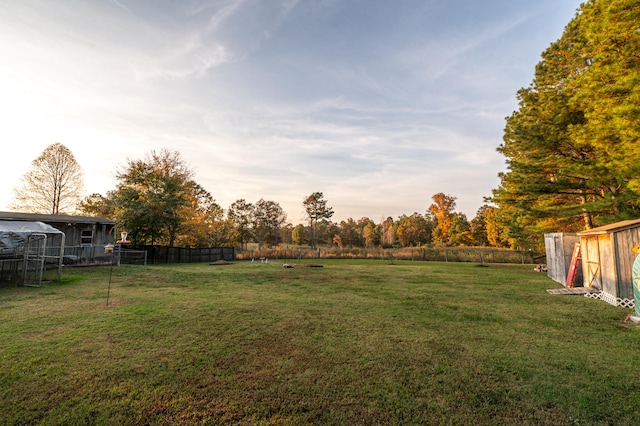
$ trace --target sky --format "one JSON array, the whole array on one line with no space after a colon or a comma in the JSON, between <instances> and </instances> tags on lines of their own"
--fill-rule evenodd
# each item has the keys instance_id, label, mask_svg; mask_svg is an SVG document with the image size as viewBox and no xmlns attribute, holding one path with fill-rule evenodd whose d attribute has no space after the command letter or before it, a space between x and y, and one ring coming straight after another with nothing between
<instances>
[{"instance_id":1,"label":"sky","mask_svg":"<svg viewBox=\"0 0 640 426\"><path fill-rule=\"evenodd\" d=\"M426 212L434 195L441 192L456 197L456 210L471 220L499 182L498 174L505 170L505 158L495 150L502 142L505 118L518 108L516 91L531 84L541 53L560 36L580 5L578 0L102 0L11 0L0 3L0 132L3 178L0 187L0 210L9 210L21 178L46 147L58 141L70 149L83 171L86 195L116 189L116 174L131 160L143 159L151 150L174 149L194 171L194 178L225 209L240 198L252 203L262 199L279 202L293 224L304 222L303 198L319 191L335 212L332 221L366 217L375 221Z\"/></svg>"}]
</instances>

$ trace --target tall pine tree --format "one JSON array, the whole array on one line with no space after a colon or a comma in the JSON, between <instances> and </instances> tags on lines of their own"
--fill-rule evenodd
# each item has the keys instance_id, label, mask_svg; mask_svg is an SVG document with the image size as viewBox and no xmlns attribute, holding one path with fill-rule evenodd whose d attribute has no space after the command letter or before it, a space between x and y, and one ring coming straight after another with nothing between
<instances>
[{"instance_id":1,"label":"tall pine tree","mask_svg":"<svg viewBox=\"0 0 640 426\"><path fill-rule=\"evenodd\" d=\"M638 139L638 58L637 51L639 32L639 0L592 0L582 5L582 9L567 26L561 38L552 44L542 55L542 61L537 65L531 86L518 92L519 108L507 120L503 143L497 150L507 158L507 172L500 174L501 184L493 193L491 200L501 209L498 215L512 245L526 248L533 241L540 241L543 232L581 230L638 214L636 191L640 189L637 161L632 160Z\"/></svg>"}]
</instances>

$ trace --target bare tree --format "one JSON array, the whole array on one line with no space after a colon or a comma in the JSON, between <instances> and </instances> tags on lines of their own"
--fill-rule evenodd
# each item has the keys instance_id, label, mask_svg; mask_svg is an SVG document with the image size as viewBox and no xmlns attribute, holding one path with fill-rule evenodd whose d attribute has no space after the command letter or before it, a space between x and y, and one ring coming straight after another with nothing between
<instances>
[{"instance_id":1,"label":"bare tree","mask_svg":"<svg viewBox=\"0 0 640 426\"><path fill-rule=\"evenodd\" d=\"M31 168L21 179L22 185L14 190L15 202L12 207L17 209L35 213L46 213L50 214L73 213L77 208L83 193L84 186L82 170L69 149L60 143L54 143L46 148L39 157L32 161Z\"/></svg>"}]
</instances>

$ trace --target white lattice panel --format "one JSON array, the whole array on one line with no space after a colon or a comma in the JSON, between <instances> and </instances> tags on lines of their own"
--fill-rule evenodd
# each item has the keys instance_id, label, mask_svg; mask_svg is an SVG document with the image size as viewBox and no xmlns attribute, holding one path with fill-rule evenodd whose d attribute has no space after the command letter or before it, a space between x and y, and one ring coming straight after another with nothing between
<instances>
[{"instance_id":1,"label":"white lattice panel","mask_svg":"<svg viewBox=\"0 0 640 426\"><path fill-rule=\"evenodd\" d=\"M627 308L634 308L634 300L618 298L612 295L605 292L595 292L593 293L586 293L585 297L601 300L606 302L614 306L619 306Z\"/></svg>"}]
</instances>

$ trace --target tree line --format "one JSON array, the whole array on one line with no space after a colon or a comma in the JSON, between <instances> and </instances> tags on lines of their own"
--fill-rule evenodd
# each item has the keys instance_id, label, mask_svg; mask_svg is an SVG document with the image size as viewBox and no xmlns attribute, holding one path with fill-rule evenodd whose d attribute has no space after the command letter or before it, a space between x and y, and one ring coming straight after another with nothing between
<instances>
[{"instance_id":1,"label":"tree line","mask_svg":"<svg viewBox=\"0 0 640 426\"><path fill-rule=\"evenodd\" d=\"M302 203L307 218L306 223L295 225L287 221L286 214L277 201L261 199L255 202L238 199L225 210L214 199L211 194L193 180L193 172L175 150L151 151L144 159L130 160L124 169L116 175L117 188L104 195L94 194L81 201L79 209L82 214L103 216L115 220L122 229L127 229L132 243L140 245L161 245L191 247L204 247L234 245L246 249L249 242L265 247L273 247L282 244L308 245L312 247L332 245L342 248L351 247L409 247L433 244L440 245L488 245L495 241L488 235L486 221L491 219L491 208L487 206L480 209L478 216L469 222L464 214L455 212L455 197L441 193L433 196L433 203L425 214L403 215L396 219L389 217L377 224L369 218L349 219L337 223L330 220L334 212L321 192L315 192L303 198Z\"/></svg>"},{"instance_id":2,"label":"tree line","mask_svg":"<svg viewBox=\"0 0 640 426\"><path fill-rule=\"evenodd\" d=\"M277 201L261 199L254 202L239 198L225 210L215 200L212 195L194 180L194 172L176 151L164 149L159 151L152 151L143 158L130 160L116 175L116 188L104 194L92 194L83 198L67 193L63 196L51 190L42 192L38 203L32 203L24 197L15 197L23 203L15 206L23 210L56 214L61 213L62 200L67 207L72 199L78 200L76 214L105 217L114 220L120 229L127 230L129 238L135 246L156 245L191 247L209 247L234 245L245 249L250 242L265 247L273 247L282 244L308 245L312 247L332 245L342 248L353 247L406 247L430 245L489 245L497 242L491 236L492 207L484 206L472 221L468 221L465 215L455 211L455 197L441 193L432 196L433 202L425 214L403 215L395 219L389 217L377 223L370 218L348 219L337 223L330 220L334 212L321 192L313 192L301 200L307 218L305 223L294 225L287 220L287 215ZM55 181L61 173L54 172L58 167L80 169L71 153L63 144L57 143L48 147L32 164L32 169L26 176L39 176L38 181ZM29 181L24 181L17 194L34 194L29 189ZM54 183L51 188L59 188L62 184ZM66 182L64 187L75 187ZM82 182L76 182L79 189Z\"/></svg>"},{"instance_id":3,"label":"tree line","mask_svg":"<svg viewBox=\"0 0 640 426\"><path fill-rule=\"evenodd\" d=\"M282 244L334 245L340 247L405 247L427 245L482 245L528 249L543 248L543 234L549 232L574 232L622 220L640 218L640 28L640 3L636 0L589 0L583 3L560 37L542 53L542 60L536 65L532 84L518 91L519 108L507 117L502 144L496 149L506 158L506 171L499 173L500 183L471 220L455 210L455 197L442 193L435 194L425 212L374 221L367 217L332 222L333 211L320 191L301 198L307 217L306 223L292 225L277 201L262 199L252 202L240 198L224 210L206 190L194 181L194 173L175 151L152 151L144 159L130 160L117 175L116 190L80 197L81 172L71 153L62 144L54 144L32 163L32 168L16 191L17 207L25 210L57 214L77 204L80 213L112 218L139 244L199 247L229 245L245 247L250 243L272 246Z\"/></svg>"}]
</instances>

